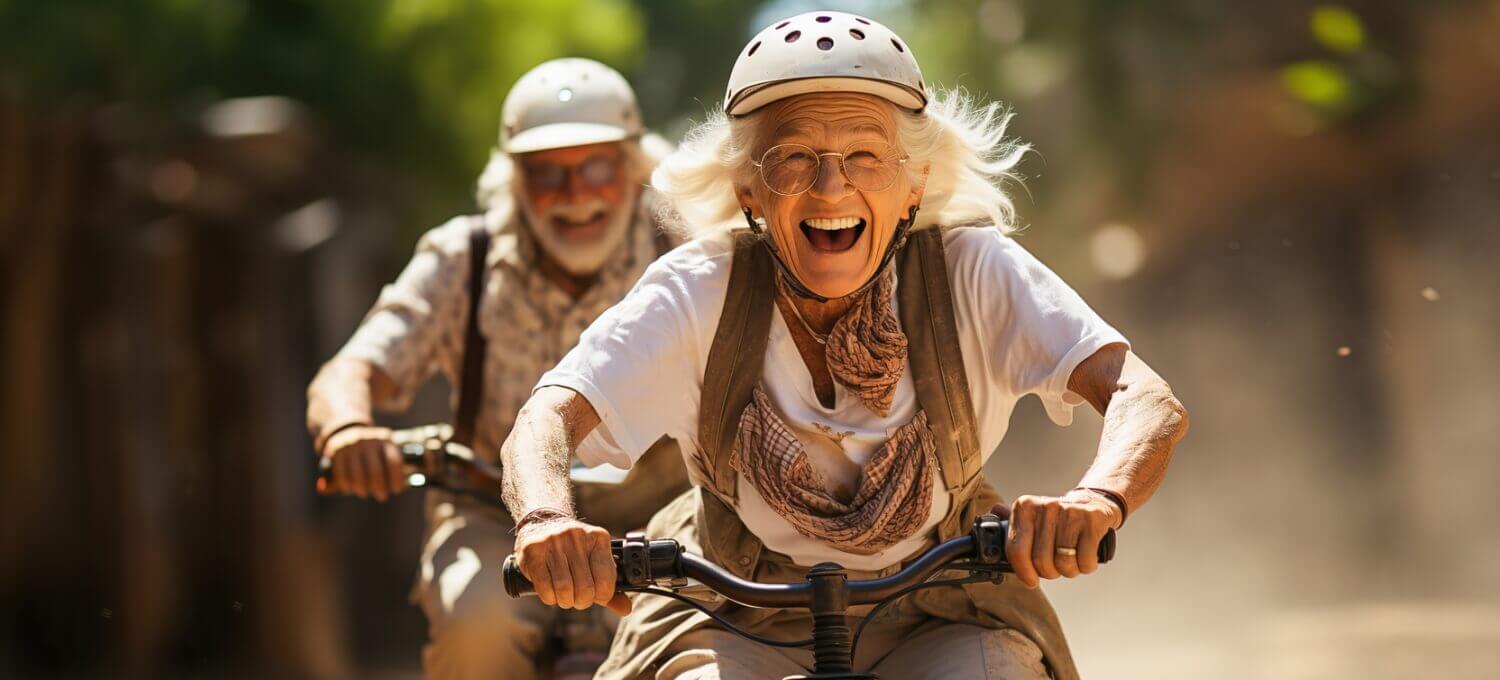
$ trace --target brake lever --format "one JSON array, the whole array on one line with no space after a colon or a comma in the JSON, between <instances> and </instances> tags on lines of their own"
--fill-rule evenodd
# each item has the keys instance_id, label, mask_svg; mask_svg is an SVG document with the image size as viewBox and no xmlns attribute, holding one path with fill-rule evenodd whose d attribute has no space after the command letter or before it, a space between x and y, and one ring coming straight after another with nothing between
<instances>
[{"instance_id":1,"label":"brake lever","mask_svg":"<svg viewBox=\"0 0 1500 680\"><path fill-rule=\"evenodd\" d=\"M612 540L611 548L617 559L618 571L624 586L641 587L651 584L651 575L648 544L643 532L633 531L627 533L625 538Z\"/></svg>"},{"instance_id":2,"label":"brake lever","mask_svg":"<svg viewBox=\"0 0 1500 680\"><path fill-rule=\"evenodd\" d=\"M999 566L1005 564L1005 543L1008 531L1008 523L995 515L985 515L976 519L972 534L974 541L974 556L973 561L984 565Z\"/></svg>"}]
</instances>

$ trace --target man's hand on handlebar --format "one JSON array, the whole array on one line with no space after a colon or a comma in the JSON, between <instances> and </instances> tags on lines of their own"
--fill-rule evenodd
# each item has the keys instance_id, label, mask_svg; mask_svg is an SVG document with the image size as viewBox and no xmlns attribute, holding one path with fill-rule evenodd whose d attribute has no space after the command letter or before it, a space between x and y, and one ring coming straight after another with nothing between
<instances>
[{"instance_id":1,"label":"man's hand on handlebar","mask_svg":"<svg viewBox=\"0 0 1500 680\"><path fill-rule=\"evenodd\" d=\"M407 475L399 449L391 440L392 432L389 428L370 426L354 426L336 432L326 443L324 454L332 463L331 483L325 492L349 494L382 502L407 488Z\"/></svg>"},{"instance_id":2,"label":"man's hand on handlebar","mask_svg":"<svg viewBox=\"0 0 1500 680\"><path fill-rule=\"evenodd\" d=\"M607 530L570 518L559 518L523 526L517 536L515 553L520 570L532 583L538 596L544 604L581 610L602 604L623 617L631 611L631 604L624 592L616 592L617 567L611 552L611 538Z\"/></svg>"},{"instance_id":3,"label":"man's hand on handlebar","mask_svg":"<svg viewBox=\"0 0 1500 680\"><path fill-rule=\"evenodd\" d=\"M1009 534L1006 541L1006 556L1015 574L1027 588L1036 588L1040 579L1073 578L1081 574L1092 574L1098 567L1099 544L1109 530L1118 528L1123 519L1119 508L1112 502L1090 491L1074 490L1060 497L1021 496L1008 509L1002 504L994 506L993 513L1009 519Z\"/></svg>"}]
</instances>

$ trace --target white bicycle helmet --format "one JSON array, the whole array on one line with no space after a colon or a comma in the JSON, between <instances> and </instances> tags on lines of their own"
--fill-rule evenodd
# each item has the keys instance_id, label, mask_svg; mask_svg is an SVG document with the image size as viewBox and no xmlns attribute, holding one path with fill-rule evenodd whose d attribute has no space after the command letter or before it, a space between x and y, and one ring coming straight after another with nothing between
<instances>
[{"instance_id":1,"label":"white bicycle helmet","mask_svg":"<svg viewBox=\"0 0 1500 680\"><path fill-rule=\"evenodd\" d=\"M737 117L784 98L814 92L859 92L878 96L910 111L922 111L928 101L919 65L905 43L890 29L869 19L843 12L819 11L797 15L766 28L752 38L735 63L730 76L724 106L726 114Z\"/></svg>"},{"instance_id":2,"label":"white bicycle helmet","mask_svg":"<svg viewBox=\"0 0 1500 680\"><path fill-rule=\"evenodd\" d=\"M600 62L579 58L563 58L542 63L523 75L510 90L502 106L500 148L507 153L521 153L637 138L643 133L643 122L633 90L621 74Z\"/></svg>"}]
</instances>

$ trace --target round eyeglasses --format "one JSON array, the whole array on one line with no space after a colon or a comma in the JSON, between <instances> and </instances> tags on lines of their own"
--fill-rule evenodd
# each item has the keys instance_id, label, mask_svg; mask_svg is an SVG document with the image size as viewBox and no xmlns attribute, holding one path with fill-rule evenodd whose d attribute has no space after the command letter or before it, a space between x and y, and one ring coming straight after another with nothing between
<instances>
[{"instance_id":1,"label":"round eyeglasses","mask_svg":"<svg viewBox=\"0 0 1500 680\"><path fill-rule=\"evenodd\" d=\"M810 147L799 144L782 144L771 147L762 156L760 162L753 162L763 182L774 193L785 196L795 196L808 191L817 181L822 171L824 157L837 156L842 172L849 183L859 190L872 192L887 189L894 183L902 167L909 160L892 145L878 140L852 143L840 153L819 153Z\"/></svg>"}]
</instances>

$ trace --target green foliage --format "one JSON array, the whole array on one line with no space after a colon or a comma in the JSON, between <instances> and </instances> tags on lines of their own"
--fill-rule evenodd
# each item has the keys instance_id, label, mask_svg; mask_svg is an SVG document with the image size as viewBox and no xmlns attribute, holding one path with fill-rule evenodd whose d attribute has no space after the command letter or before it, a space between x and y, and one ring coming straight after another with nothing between
<instances>
[{"instance_id":1,"label":"green foliage","mask_svg":"<svg viewBox=\"0 0 1500 680\"><path fill-rule=\"evenodd\" d=\"M1363 23L1353 12L1346 8L1335 5L1323 5L1314 9L1309 16L1310 29L1314 37L1321 45L1335 52L1348 53L1357 51L1363 47L1365 40Z\"/></svg>"},{"instance_id":2,"label":"green foliage","mask_svg":"<svg viewBox=\"0 0 1500 680\"><path fill-rule=\"evenodd\" d=\"M1327 57L1302 60L1284 66L1280 72L1283 87L1290 97L1318 115L1322 124L1353 120L1357 117L1375 114L1400 102L1406 93L1407 77L1398 61L1386 49L1373 45L1363 19L1348 8L1336 5L1319 5L1308 13L1308 31L1313 41Z\"/></svg>"},{"instance_id":3,"label":"green foliage","mask_svg":"<svg viewBox=\"0 0 1500 680\"><path fill-rule=\"evenodd\" d=\"M1282 69L1281 76L1284 87L1296 99L1316 108L1328 111L1338 111L1346 109L1350 104L1352 88L1349 78L1337 64L1324 60L1309 60L1292 64Z\"/></svg>"},{"instance_id":4,"label":"green foliage","mask_svg":"<svg viewBox=\"0 0 1500 680\"><path fill-rule=\"evenodd\" d=\"M1006 102L1018 111L1015 132L1035 142L1057 167L1068 166L1070 154L1108 168L1099 174L1122 178L1118 194L1138 197L1152 156L1179 124L1175 103L1213 79L1235 71L1280 74L1284 94L1329 123L1347 121L1405 96L1406 56L1399 33L1418 9L1360 5L1360 15L1338 4L1277 6L1173 1L1049 0L764 0L23 0L0 0L0 93L45 105L61 101L126 104L166 118L192 116L206 104L228 97L278 95L298 100L313 112L331 148L401 180L412 230L470 206L469 189L494 142L501 101L516 76L545 59L571 55L593 57L621 69L636 87L649 124L673 136L718 104L737 51L762 24L793 13L824 7L866 13L900 32L920 57L929 83L965 87L980 97ZM1023 170L1040 176L1042 165L1032 160Z\"/></svg>"},{"instance_id":5,"label":"green foliage","mask_svg":"<svg viewBox=\"0 0 1500 680\"><path fill-rule=\"evenodd\" d=\"M464 196L496 135L499 107L510 84L524 71L546 59L568 55L589 56L626 70L638 60L645 28L639 10L624 0L267 0L124 0L115 2L6 0L0 9L0 84L13 96L42 105L63 100L124 102L168 115L190 113L195 105L229 97L275 94L295 98L314 111L323 130L337 148L352 149L402 173L409 173L448 201Z\"/></svg>"}]
</instances>

